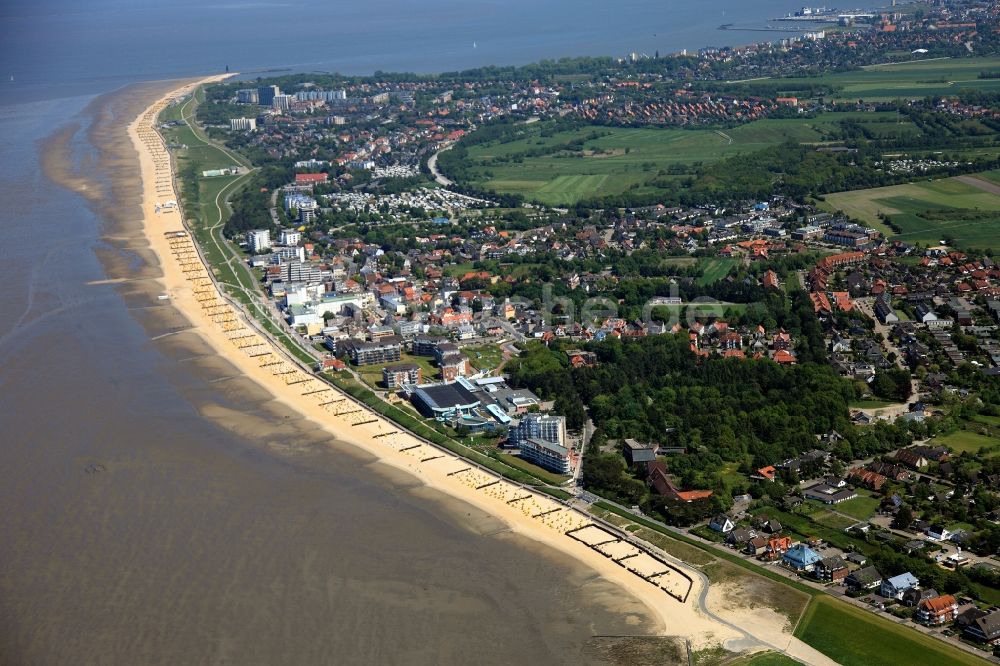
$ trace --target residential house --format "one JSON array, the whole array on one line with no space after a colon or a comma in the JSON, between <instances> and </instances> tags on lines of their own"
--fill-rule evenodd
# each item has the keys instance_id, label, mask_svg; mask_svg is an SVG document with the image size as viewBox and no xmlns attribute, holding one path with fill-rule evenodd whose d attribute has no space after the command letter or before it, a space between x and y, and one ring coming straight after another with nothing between
<instances>
[{"instance_id":1,"label":"residential house","mask_svg":"<svg viewBox=\"0 0 1000 666\"><path fill-rule=\"evenodd\" d=\"M744 549L748 554L760 557L767 552L769 541L766 537L760 536L751 539L747 542Z\"/></svg>"},{"instance_id":2,"label":"residential house","mask_svg":"<svg viewBox=\"0 0 1000 666\"><path fill-rule=\"evenodd\" d=\"M902 602L907 606L911 607L916 606L925 600L932 599L937 597L940 595L932 588L925 589L917 588L911 588L903 594Z\"/></svg>"},{"instance_id":3,"label":"residential house","mask_svg":"<svg viewBox=\"0 0 1000 666\"><path fill-rule=\"evenodd\" d=\"M952 535L952 532L948 530L940 524L936 524L927 528L925 532L929 538L938 541L946 541L950 539Z\"/></svg>"},{"instance_id":4,"label":"residential house","mask_svg":"<svg viewBox=\"0 0 1000 666\"><path fill-rule=\"evenodd\" d=\"M398 338L392 337L378 342L368 342L350 339L338 344L338 352L344 353L354 365L361 366L389 362L400 361L401 347Z\"/></svg>"},{"instance_id":5,"label":"residential house","mask_svg":"<svg viewBox=\"0 0 1000 666\"><path fill-rule=\"evenodd\" d=\"M836 555L824 558L815 564L814 571L815 576L820 580L835 582L843 581L849 575L849 568L844 559Z\"/></svg>"},{"instance_id":6,"label":"residential house","mask_svg":"<svg viewBox=\"0 0 1000 666\"><path fill-rule=\"evenodd\" d=\"M941 462L949 460L951 454L949 450L943 446L929 447L931 446L916 446L906 449L923 457L928 461ZM922 403L915 403L914 406L922 405Z\"/></svg>"},{"instance_id":7,"label":"residential house","mask_svg":"<svg viewBox=\"0 0 1000 666\"><path fill-rule=\"evenodd\" d=\"M791 538L786 536L774 537L769 539L763 555L767 559L773 560L777 559L787 552L792 546Z\"/></svg>"},{"instance_id":8,"label":"residential house","mask_svg":"<svg viewBox=\"0 0 1000 666\"><path fill-rule=\"evenodd\" d=\"M737 527L728 532L726 539L726 543L738 549L742 547L750 541L757 538L757 533L751 529ZM766 545L766 538L764 541L764 545Z\"/></svg>"},{"instance_id":9,"label":"residential house","mask_svg":"<svg viewBox=\"0 0 1000 666\"><path fill-rule=\"evenodd\" d=\"M760 480L774 482L776 477L777 469L773 466L767 466L757 470L755 473L751 474L750 478L754 480Z\"/></svg>"},{"instance_id":10,"label":"residential house","mask_svg":"<svg viewBox=\"0 0 1000 666\"><path fill-rule=\"evenodd\" d=\"M873 462L866 468L870 471L896 481L908 481L913 474L900 465L881 462Z\"/></svg>"},{"instance_id":11,"label":"residential house","mask_svg":"<svg viewBox=\"0 0 1000 666\"><path fill-rule=\"evenodd\" d=\"M956 629L963 631L974 623L977 619L988 615L987 611L981 609L975 605L960 607L955 620L955 625Z\"/></svg>"},{"instance_id":12,"label":"residential house","mask_svg":"<svg viewBox=\"0 0 1000 666\"><path fill-rule=\"evenodd\" d=\"M855 468L850 470L848 476L857 484L868 488L877 491L881 489L888 479L884 476L875 472L869 471L862 468Z\"/></svg>"},{"instance_id":13,"label":"residential house","mask_svg":"<svg viewBox=\"0 0 1000 666\"><path fill-rule=\"evenodd\" d=\"M669 500L688 503L694 501L707 499L714 493L710 490L694 490L682 491L677 488L666 473L664 469L657 467L652 470L650 474L650 483L655 491Z\"/></svg>"},{"instance_id":14,"label":"residential house","mask_svg":"<svg viewBox=\"0 0 1000 666\"><path fill-rule=\"evenodd\" d=\"M899 318L893 309L888 298L884 296L876 298L873 310L876 316L882 324L886 325L899 322Z\"/></svg>"},{"instance_id":15,"label":"residential house","mask_svg":"<svg viewBox=\"0 0 1000 666\"><path fill-rule=\"evenodd\" d=\"M469 359L465 354L458 353L445 356L439 363L442 380L448 382L453 381L460 377L468 376L471 372L471 367Z\"/></svg>"},{"instance_id":16,"label":"residential house","mask_svg":"<svg viewBox=\"0 0 1000 666\"><path fill-rule=\"evenodd\" d=\"M906 591L915 587L919 586L919 581L910 571L881 581L880 594L885 597L901 600Z\"/></svg>"},{"instance_id":17,"label":"residential house","mask_svg":"<svg viewBox=\"0 0 1000 666\"><path fill-rule=\"evenodd\" d=\"M393 365L387 366L382 369L383 383L386 387L392 389L401 387L404 384L409 384L418 385L422 383L422 371L419 365L407 363Z\"/></svg>"},{"instance_id":18,"label":"residential house","mask_svg":"<svg viewBox=\"0 0 1000 666\"><path fill-rule=\"evenodd\" d=\"M966 628L964 633L968 637L979 642L987 643L993 645L1000 643L1000 611L994 611L975 619Z\"/></svg>"},{"instance_id":19,"label":"residential house","mask_svg":"<svg viewBox=\"0 0 1000 666\"><path fill-rule=\"evenodd\" d=\"M850 552L845 555L845 559L849 562L857 565L862 568L867 562L867 558L864 554L857 552Z\"/></svg>"},{"instance_id":20,"label":"residential house","mask_svg":"<svg viewBox=\"0 0 1000 666\"><path fill-rule=\"evenodd\" d=\"M782 560L785 565L797 571L813 571L816 565L822 558L819 554L809 547L803 544L797 544L784 553Z\"/></svg>"},{"instance_id":21,"label":"residential house","mask_svg":"<svg viewBox=\"0 0 1000 666\"><path fill-rule=\"evenodd\" d=\"M856 570L848 575L845 579L845 584L852 589L859 591L872 590L880 587L883 581L881 573L873 566L868 566Z\"/></svg>"},{"instance_id":22,"label":"residential house","mask_svg":"<svg viewBox=\"0 0 1000 666\"><path fill-rule=\"evenodd\" d=\"M907 449L902 449L896 453L895 458L901 463L915 469L920 469L928 465L928 461L923 455Z\"/></svg>"},{"instance_id":23,"label":"residential house","mask_svg":"<svg viewBox=\"0 0 1000 666\"><path fill-rule=\"evenodd\" d=\"M713 517L709 523L709 528L715 531L723 533L727 533L735 528L735 524L729 516L725 514L718 514Z\"/></svg>"},{"instance_id":24,"label":"residential house","mask_svg":"<svg viewBox=\"0 0 1000 666\"><path fill-rule=\"evenodd\" d=\"M766 532L773 535L781 532L782 528L781 524L778 520L774 519L768 519L761 522L761 528Z\"/></svg>"}]
</instances>

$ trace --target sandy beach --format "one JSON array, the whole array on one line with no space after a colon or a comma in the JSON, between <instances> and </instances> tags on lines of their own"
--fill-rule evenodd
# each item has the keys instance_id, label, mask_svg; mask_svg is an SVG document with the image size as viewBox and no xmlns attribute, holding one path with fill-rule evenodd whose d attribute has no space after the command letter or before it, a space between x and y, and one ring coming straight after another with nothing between
<instances>
[{"instance_id":1,"label":"sandy beach","mask_svg":"<svg viewBox=\"0 0 1000 666\"><path fill-rule=\"evenodd\" d=\"M286 354L258 331L245 314L220 294L185 229L179 209L160 205L179 198L174 186L171 159L155 126L159 113L172 101L186 96L195 86L225 78L217 75L178 88L149 106L127 129L139 154L143 192L143 230L161 265L163 293L215 352L289 408L323 428L333 439L358 447L386 464L409 473L426 486L477 507L504 522L513 532L541 543L579 561L642 602L656 619L660 635L686 637L695 648L754 638L758 648L776 646L809 663L828 663L817 653L796 640L776 622L759 636L754 625L764 624L759 617L747 617L747 625L730 616L743 632L700 611L703 578L687 565L652 549L638 548L582 513L538 493L530 492L470 464L459 457L430 446L352 400L289 360Z\"/></svg>"}]
</instances>

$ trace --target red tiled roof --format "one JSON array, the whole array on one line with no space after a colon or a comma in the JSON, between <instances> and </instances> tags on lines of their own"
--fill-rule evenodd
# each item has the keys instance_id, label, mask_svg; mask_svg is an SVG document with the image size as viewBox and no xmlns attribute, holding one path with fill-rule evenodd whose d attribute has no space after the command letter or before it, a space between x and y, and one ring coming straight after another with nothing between
<instances>
[{"instance_id":1,"label":"red tiled roof","mask_svg":"<svg viewBox=\"0 0 1000 666\"><path fill-rule=\"evenodd\" d=\"M814 310L818 313L823 312L832 312L833 308L826 294L822 292L811 292L809 296L814 306Z\"/></svg>"},{"instance_id":2,"label":"red tiled roof","mask_svg":"<svg viewBox=\"0 0 1000 666\"><path fill-rule=\"evenodd\" d=\"M295 176L296 183L314 183L327 182L328 178L328 174L324 173L300 173Z\"/></svg>"},{"instance_id":3,"label":"red tiled roof","mask_svg":"<svg viewBox=\"0 0 1000 666\"><path fill-rule=\"evenodd\" d=\"M757 470L758 475L768 479L775 479L776 469L774 466L767 466Z\"/></svg>"},{"instance_id":4,"label":"red tiled roof","mask_svg":"<svg viewBox=\"0 0 1000 666\"><path fill-rule=\"evenodd\" d=\"M796 363L795 356L789 352L784 350L780 350L774 354L773 360L780 364L792 364Z\"/></svg>"},{"instance_id":5,"label":"red tiled roof","mask_svg":"<svg viewBox=\"0 0 1000 666\"><path fill-rule=\"evenodd\" d=\"M948 594L933 598L922 600L919 604L920 607L932 613L937 614L944 612L948 610L957 603L956 598L952 595Z\"/></svg>"}]
</instances>

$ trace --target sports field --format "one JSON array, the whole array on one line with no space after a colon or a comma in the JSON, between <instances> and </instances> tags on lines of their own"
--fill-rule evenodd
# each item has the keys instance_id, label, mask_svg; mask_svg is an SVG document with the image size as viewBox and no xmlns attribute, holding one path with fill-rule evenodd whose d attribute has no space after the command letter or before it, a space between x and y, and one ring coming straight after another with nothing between
<instances>
[{"instance_id":1,"label":"sports field","mask_svg":"<svg viewBox=\"0 0 1000 666\"><path fill-rule=\"evenodd\" d=\"M795 631L795 636L844 666L869 666L873 664L934 664L938 666L954 666L987 664L985 660L945 644L941 641L877 616L871 611L861 609L822 595L814 597Z\"/></svg>"},{"instance_id":2,"label":"sports field","mask_svg":"<svg viewBox=\"0 0 1000 666\"><path fill-rule=\"evenodd\" d=\"M889 100L899 98L922 98L929 95L941 95L954 94L961 90L1000 91L1000 79L978 79L980 72L1000 70L1000 57L985 58L921 60L907 63L867 67L854 71L829 74L816 78L802 79L790 78L781 80L787 82L790 90L796 90L797 85L826 83L839 89L830 97L844 99L862 99L866 101Z\"/></svg>"},{"instance_id":3,"label":"sports field","mask_svg":"<svg viewBox=\"0 0 1000 666\"><path fill-rule=\"evenodd\" d=\"M1000 195L986 188L991 184L985 179L977 186L974 179L959 177L825 195L825 207L831 210L840 210L852 217L880 227L891 236L905 241L937 245L942 239L962 248L987 249L1000 249ZM878 217L880 213L887 215L902 230L897 235L882 225Z\"/></svg>"}]
</instances>

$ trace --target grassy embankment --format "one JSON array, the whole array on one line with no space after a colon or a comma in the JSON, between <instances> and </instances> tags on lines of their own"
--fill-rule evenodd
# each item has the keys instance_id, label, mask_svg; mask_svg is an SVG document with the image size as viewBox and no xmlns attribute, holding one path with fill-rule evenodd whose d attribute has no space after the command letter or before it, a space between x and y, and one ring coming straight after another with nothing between
<instances>
[{"instance_id":1,"label":"grassy embankment","mask_svg":"<svg viewBox=\"0 0 1000 666\"><path fill-rule=\"evenodd\" d=\"M195 123L195 110L204 97L200 87L182 103L167 107L160 116L161 122L180 120L183 124L165 128L163 134L168 143L176 146L172 151L186 221L218 280L232 297L244 305L253 316L298 359L306 363L314 363L314 358L276 322L272 321L266 308L261 302L256 278L243 260L242 254L224 238L222 232L225 221L231 213L228 201L249 181L253 166L242 157L226 150L210 140ZM201 172L234 166L243 167L241 175L231 176L202 177Z\"/></svg>"},{"instance_id":2,"label":"grassy embankment","mask_svg":"<svg viewBox=\"0 0 1000 666\"><path fill-rule=\"evenodd\" d=\"M931 663L941 666L955 666L988 663L977 656L961 651L933 638L875 615L870 611L858 608L825 596L816 596L795 630L795 636L845 666L869 666L873 664L906 664Z\"/></svg>"}]
</instances>

